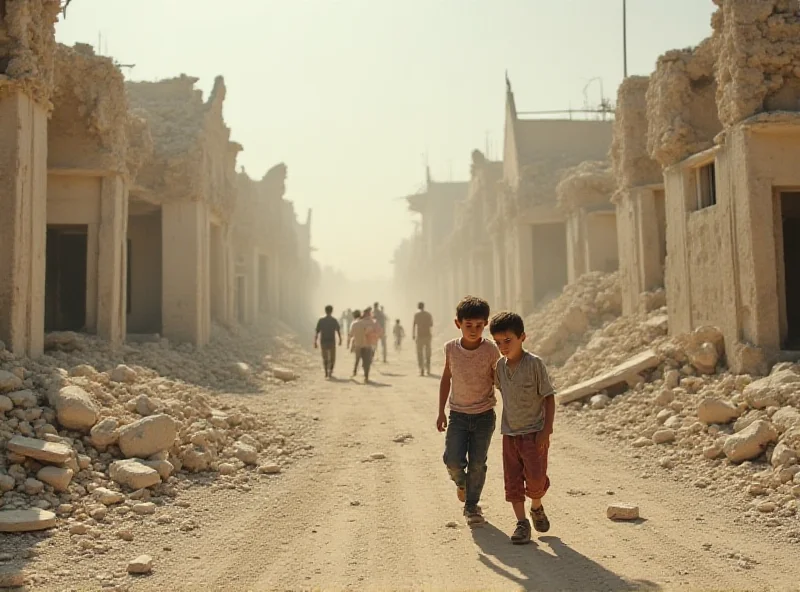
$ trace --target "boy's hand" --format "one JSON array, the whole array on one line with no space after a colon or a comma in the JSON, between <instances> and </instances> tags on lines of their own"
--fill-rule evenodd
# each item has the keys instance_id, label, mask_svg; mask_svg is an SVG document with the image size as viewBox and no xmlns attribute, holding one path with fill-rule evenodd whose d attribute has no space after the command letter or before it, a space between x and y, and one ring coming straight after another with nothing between
<instances>
[{"instance_id":1,"label":"boy's hand","mask_svg":"<svg viewBox=\"0 0 800 592\"><path fill-rule=\"evenodd\" d=\"M438 431L441 432L445 431L447 425L447 421L446 416L444 412L440 412L437 418L436 426Z\"/></svg>"},{"instance_id":2,"label":"boy's hand","mask_svg":"<svg viewBox=\"0 0 800 592\"><path fill-rule=\"evenodd\" d=\"M541 431L536 433L535 443L537 447L548 447L550 443L550 434L543 432L545 431Z\"/></svg>"}]
</instances>

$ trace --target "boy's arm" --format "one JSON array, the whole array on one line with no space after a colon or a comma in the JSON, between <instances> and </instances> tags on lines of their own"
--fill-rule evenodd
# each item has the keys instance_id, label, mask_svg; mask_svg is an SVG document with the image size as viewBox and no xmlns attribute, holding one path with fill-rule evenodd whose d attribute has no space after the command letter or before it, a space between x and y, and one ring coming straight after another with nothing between
<instances>
[{"instance_id":1,"label":"boy's arm","mask_svg":"<svg viewBox=\"0 0 800 592\"><path fill-rule=\"evenodd\" d=\"M445 360L445 365L440 382L439 395L439 404L437 422L437 430L441 432L446 428L447 424L445 413L446 404L449 396L451 385L451 371L449 365L449 361L446 355Z\"/></svg>"}]
</instances>

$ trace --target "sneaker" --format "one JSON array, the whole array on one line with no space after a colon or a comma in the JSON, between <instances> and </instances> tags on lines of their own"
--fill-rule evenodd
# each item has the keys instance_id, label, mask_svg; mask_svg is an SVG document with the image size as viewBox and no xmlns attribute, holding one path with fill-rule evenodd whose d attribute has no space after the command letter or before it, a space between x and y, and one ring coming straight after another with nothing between
<instances>
[{"instance_id":1,"label":"sneaker","mask_svg":"<svg viewBox=\"0 0 800 592\"><path fill-rule=\"evenodd\" d=\"M529 543L531 540L531 523L526 519L517 521L514 533L510 536L511 543L520 545Z\"/></svg>"},{"instance_id":2,"label":"sneaker","mask_svg":"<svg viewBox=\"0 0 800 592\"><path fill-rule=\"evenodd\" d=\"M481 508L477 505L473 505L471 506L465 506L463 513L466 518L467 524L469 526L475 526L483 524L486 522L484 517L483 517Z\"/></svg>"},{"instance_id":3,"label":"sneaker","mask_svg":"<svg viewBox=\"0 0 800 592\"><path fill-rule=\"evenodd\" d=\"M457 487L457 497L460 502L463 503L466 501L466 489L463 487Z\"/></svg>"},{"instance_id":4,"label":"sneaker","mask_svg":"<svg viewBox=\"0 0 800 592\"><path fill-rule=\"evenodd\" d=\"M530 514L533 521L533 525L537 532L543 533L548 532L550 528L550 524L543 507L541 507L538 509L531 508Z\"/></svg>"}]
</instances>

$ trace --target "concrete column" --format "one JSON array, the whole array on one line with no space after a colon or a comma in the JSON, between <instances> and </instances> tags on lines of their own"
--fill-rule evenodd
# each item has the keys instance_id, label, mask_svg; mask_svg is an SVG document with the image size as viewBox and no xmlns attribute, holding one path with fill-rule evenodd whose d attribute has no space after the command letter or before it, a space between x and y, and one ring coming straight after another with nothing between
<instances>
[{"instance_id":1,"label":"concrete column","mask_svg":"<svg viewBox=\"0 0 800 592\"><path fill-rule=\"evenodd\" d=\"M210 319L208 270L209 260L208 235L209 222L205 205L198 202L167 202L162 207L162 230L163 256L162 279L162 322L164 336L175 342L190 342L200 347L208 342L208 323Z\"/></svg>"},{"instance_id":2,"label":"concrete column","mask_svg":"<svg viewBox=\"0 0 800 592\"><path fill-rule=\"evenodd\" d=\"M37 356L43 352L47 168L47 114L44 108L21 92L11 92L0 97L0 170L4 171L0 178L0 275L0 338L13 353L21 355Z\"/></svg>"},{"instance_id":3,"label":"concrete column","mask_svg":"<svg viewBox=\"0 0 800 592\"><path fill-rule=\"evenodd\" d=\"M524 316L531 312L535 306L534 297L533 241L532 232L536 231L529 225L522 224L517 227L517 247L515 251L516 269L518 280L516 295L515 312Z\"/></svg>"},{"instance_id":4,"label":"concrete column","mask_svg":"<svg viewBox=\"0 0 800 592\"><path fill-rule=\"evenodd\" d=\"M125 293L127 262L127 250L126 246L128 211L128 191L124 179L118 175L103 177L101 184L100 215L97 238L99 247L97 269L97 335L113 344L120 344L125 338Z\"/></svg>"},{"instance_id":5,"label":"concrete column","mask_svg":"<svg viewBox=\"0 0 800 592\"><path fill-rule=\"evenodd\" d=\"M248 324L255 324L259 315L259 252L256 250L252 250L250 254L245 254L245 261L248 269L246 279L246 288L247 292L245 317Z\"/></svg>"},{"instance_id":6,"label":"concrete column","mask_svg":"<svg viewBox=\"0 0 800 592\"><path fill-rule=\"evenodd\" d=\"M568 283L574 283L586 270L586 253L587 245L584 221L584 217L580 211L575 211L570 214L566 221Z\"/></svg>"},{"instance_id":7,"label":"concrete column","mask_svg":"<svg viewBox=\"0 0 800 592\"><path fill-rule=\"evenodd\" d=\"M86 311L85 322L87 332L97 334L98 332L97 310L99 289L98 282L99 277L98 270L101 247L99 239L99 233L100 223L93 223L88 225L87 236L87 250L88 254L87 261Z\"/></svg>"}]
</instances>

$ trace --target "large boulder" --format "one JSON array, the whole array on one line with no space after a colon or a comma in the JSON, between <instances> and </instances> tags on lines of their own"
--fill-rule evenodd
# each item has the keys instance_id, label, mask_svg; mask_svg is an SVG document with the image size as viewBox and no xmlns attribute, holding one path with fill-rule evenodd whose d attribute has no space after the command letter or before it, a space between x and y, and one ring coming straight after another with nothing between
<instances>
[{"instance_id":1,"label":"large boulder","mask_svg":"<svg viewBox=\"0 0 800 592\"><path fill-rule=\"evenodd\" d=\"M740 413L739 409L728 401L712 398L706 398L699 404L697 413L699 421L706 424L726 424L739 417Z\"/></svg>"},{"instance_id":2,"label":"large boulder","mask_svg":"<svg viewBox=\"0 0 800 592\"><path fill-rule=\"evenodd\" d=\"M124 456L128 458L136 457L141 458L146 458L152 455L170 448L175 440L177 433L175 422L169 415L159 414L144 418L120 428L118 445Z\"/></svg>"},{"instance_id":3,"label":"large boulder","mask_svg":"<svg viewBox=\"0 0 800 592\"><path fill-rule=\"evenodd\" d=\"M723 451L727 458L732 462L738 463L755 458L762 454L768 445L777 441L778 434L775 429L769 422L762 420L757 420L741 431L729 436L725 441L723 447Z\"/></svg>"},{"instance_id":4,"label":"large boulder","mask_svg":"<svg viewBox=\"0 0 800 592\"><path fill-rule=\"evenodd\" d=\"M145 464L138 459L126 459L113 462L109 468L109 475L111 479L121 485L123 485L135 490L153 486L160 483L161 479L157 470Z\"/></svg>"},{"instance_id":5,"label":"large boulder","mask_svg":"<svg viewBox=\"0 0 800 592\"><path fill-rule=\"evenodd\" d=\"M744 398L751 407L758 409L774 406L780 406L788 395L800 390L800 376L791 370L787 369L755 381L746 386L743 391Z\"/></svg>"},{"instance_id":6,"label":"large boulder","mask_svg":"<svg viewBox=\"0 0 800 592\"><path fill-rule=\"evenodd\" d=\"M98 408L88 393L80 387L75 385L70 385L53 392L50 397L50 403L55 409L58 422L65 428L80 431L88 432L95 424L98 418Z\"/></svg>"}]
</instances>

